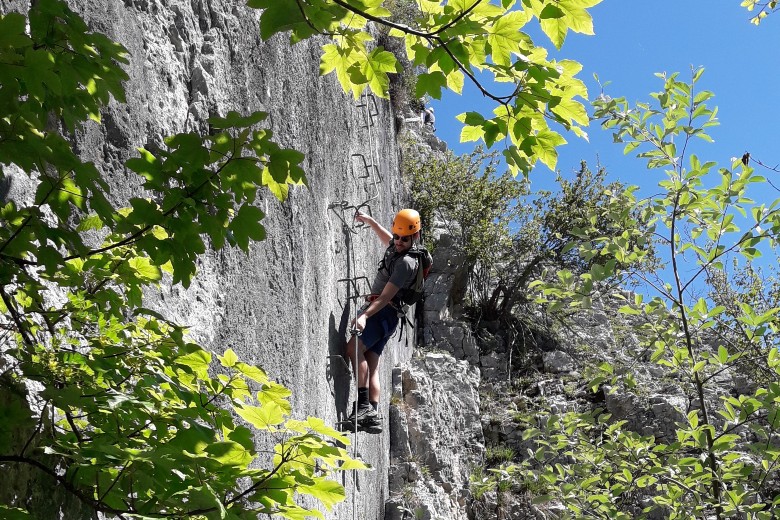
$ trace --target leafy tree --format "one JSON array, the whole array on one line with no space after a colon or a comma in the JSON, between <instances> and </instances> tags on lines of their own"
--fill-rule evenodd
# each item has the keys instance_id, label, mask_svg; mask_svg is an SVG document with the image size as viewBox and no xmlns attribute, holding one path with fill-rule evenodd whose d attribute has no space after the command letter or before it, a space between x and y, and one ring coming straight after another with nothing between
<instances>
[{"instance_id":1,"label":"leafy tree","mask_svg":"<svg viewBox=\"0 0 780 520\"><path fill-rule=\"evenodd\" d=\"M713 328L714 333L735 350L744 353L739 359L734 361L740 375L750 386L770 385L776 378L774 372L766 370L765 353L772 346L766 340L755 342L745 337L739 319L744 308L749 308L759 315L772 312L780 306L780 286L774 265L760 266L750 262L741 267L734 258L730 269L708 273L708 297L716 307L723 307L723 316Z\"/></svg>"},{"instance_id":2,"label":"leafy tree","mask_svg":"<svg viewBox=\"0 0 780 520\"><path fill-rule=\"evenodd\" d=\"M528 287L548 265L556 265L559 269L579 274L605 262L609 251L604 250L603 241L594 246L595 252L586 259L579 254L574 242L591 242L605 236L622 236L627 228L637 225L637 216L622 194L623 188L619 183L606 183L606 170L601 169L594 175L583 162L571 181L558 174L559 191L530 192L528 184L515 182L509 173L496 174L499 163L495 153L486 154L479 148L470 154L456 156L450 152L443 155L421 154L410 145L404 154L403 169L410 179L410 189L415 205L426 222L441 221L449 233L458 239L464 250L473 307L480 309L480 315L487 320L509 320L517 306L534 300ZM634 268L653 269L652 253ZM633 239L650 252L653 245L640 236Z\"/></svg>"},{"instance_id":3,"label":"leafy tree","mask_svg":"<svg viewBox=\"0 0 780 520\"><path fill-rule=\"evenodd\" d=\"M694 140L712 141L705 130L716 123L715 110L706 107L712 93L697 88L703 70L696 69L687 83L676 75L659 74L665 87L652 95L653 102L630 105L624 100L603 96L595 102L595 114L629 153L635 149L651 170L663 171L659 194L631 202L640 209L653 237L668 259L667 270L651 275L623 271L618 264L595 266L587 273L562 276L557 284L538 283L546 298L561 299L588 306L590 289L607 276L635 277L656 295L635 294L619 311L638 323L632 331L640 340L639 348L652 352L650 359L676 378L691 403L670 439L629 432L624 422L614 422L601 410L529 417L527 436L536 449L525 463L505 469L527 482L543 482L547 493L539 501L558 500L568 508L564 518L645 518L661 515L667 518L775 518L780 510L778 429L780 425L780 356L778 352L778 308L773 299L759 298L751 274L741 275L732 283L734 273L726 268L732 260L755 263L764 254L774 254L780 225L780 200L757 202L749 197L750 190L765 198L765 181L743 160L722 168L693 154ZM593 389L639 391L632 373L603 362L591 384ZM603 237L601 244L618 258L637 261L647 253L625 237ZM745 373L745 366L759 367L763 376L751 388L726 392L722 388L724 376ZM707 298L708 281L714 281L713 289L730 285L730 293ZM586 243L578 247L585 258L598 252ZM625 230L631 235L640 232L639 228Z\"/></svg>"},{"instance_id":4,"label":"leafy tree","mask_svg":"<svg viewBox=\"0 0 780 520\"><path fill-rule=\"evenodd\" d=\"M457 239L463 248L466 258L465 272L473 273L477 265L492 266L511 241L511 224L516 221L520 210L519 199L528 192L527 183L516 181L508 172L498 176L499 161L496 153L486 153L479 147L469 154L457 156L449 150L441 156L436 154L421 154L412 146L406 146L402 167L409 180L409 186L415 208L419 211L425 223L442 222L448 233Z\"/></svg>"},{"instance_id":5,"label":"leafy tree","mask_svg":"<svg viewBox=\"0 0 780 520\"><path fill-rule=\"evenodd\" d=\"M461 114L458 119L464 124L461 141L483 141L488 147L505 141L504 155L512 173L527 172L538 160L554 170L557 160L556 148L567 141L548 125L550 121L582 137L588 122L586 110L578 99L587 99L587 89L577 77L582 65L573 61L548 59L546 48L538 47L523 29L531 20L538 20L542 30L557 48L561 47L569 31L593 35L593 22L587 10L601 0L560 0L553 3L542 0L504 0L498 3L481 0L434 1L416 0L421 15L410 25L393 21L393 14L381 0L247 0L250 7L262 9L260 16L261 37L268 38L277 33L290 31L291 44L319 34L330 36L333 42L323 46L321 69L322 74L335 73L343 88L357 97L366 89L381 97L388 96L389 75L400 72L397 58L383 47L368 45L374 39L369 30L369 21L390 28L388 37L402 40L412 64L427 68L417 76L416 95L439 99L443 87L461 93L466 80L470 81L486 96L496 102L496 109L488 116L473 111ZM500 92L491 92L479 78L483 73L496 83L507 87Z\"/></svg>"},{"instance_id":6,"label":"leafy tree","mask_svg":"<svg viewBox=\"0 0 780 520\"><path fill-rule=\"evenodd\" d=\"M641 225L622 185L617 182L606 183L607 171L601 168L594 174L583 161L573 179L569 180L558 174L557 179L560 188L557 192L543 191L526 198L527 204L521 204L520 221L512 237L511 246L501 257L489 286L491 290L490 296L482 300L482 310L487 319L506 319L511 316L516 306L533 300L531 284L541 276L543 269L553 265L558 271L558 276L579 275L594 269L601 269L602 265L647 271L654 269L652 243L639 234L632 236L625 231ZM625 239L647 253L639 262L616 255L614 249L607 247L604 237ZM587 255L578 254L582 247L591 248ZM562 309L563 300L557 305L550 305L551 309Z\"/></svg>"},{"instance_id":7,"label":"leafy tree","mask_svg":"<svg viewBox=\"0 0 780 520\"><path fill-rule=\"evenodd\" d=\"M425 67L417 66L407 57L404 39L389 37L390 27L386 26L380 26L380 33L376 40L376 45L392 53L397 62L397 69L401 72L388 75L389 84L388 95L396 113L402 114L410 110L414 113L419 114L424 110L430 99L427 94L419 98L416 94L416 88L418 73L425 72ZM416 19L422 15L416 0L386 0L385 6L392 14L388 20L395 24L408 25L414 25Z\"/></svg>"},{"instance_id":8,"label":"leafy tree","mask_svg":"<svg viewBox=\"0 0 780 520\"><path fill-rule=\"evenodd\" d=\"M0 323L3 363L0 375L0 469L7 480L13 467L26 466L48 477L90 509L124 518L255 518L262 513L294 518L324 515L299 504L298 495L309 495L328 508L344 498L343 486L328 477L333 471L366 467L337 446L350 441L317 418L290 419L289 390L271 380L262 369L241 362L231 349L216 357L188 339L184 329L143 306L144 291L161 282L188 285L196 269L196 259L208 245L220 250L230 240L246 252L251 241L264 239L261 210L252 204L263 188L284 200L290 185L305 183L300 152L281 148L261 126L265 113L211 118L211 135L180 134L167 138L156 156L145 150L125 164L129 172L136 172L144 195L130 199L127 207L113 207L104 173L75 154L68 137L89 119L96 121L111 96L122 102L126 49L93 31L59 0L36 1L27 16L13 13L0 16L0 178L26 175L35 186L29 203L14 199L0 207ZM34 518L44 513L19 502L0 504L0 517ZM26 393L40 401L41 412L34 417L24 401L8 397ZM254 438L258 432L271 451L259 452ZM22 443L10 442L23 431L31 432Z\"/></svg>"}]
</instances>

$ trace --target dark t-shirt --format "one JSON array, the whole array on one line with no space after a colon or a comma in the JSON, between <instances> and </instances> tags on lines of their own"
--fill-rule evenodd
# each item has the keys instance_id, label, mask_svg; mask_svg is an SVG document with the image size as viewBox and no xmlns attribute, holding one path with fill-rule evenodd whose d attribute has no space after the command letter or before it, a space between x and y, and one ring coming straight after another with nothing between
<instances>
[{"instance_id":1,"label":"dark t-shirt","mask_svg":"<svg viewBox=\"0 0 780 520\"><path fill-rule=\"evenodd\" d=\"M385 252L384 263L379 269L371 286L371 294L381 294L388 282L391 282L401 289L410 287L416 279L416 260L410 256L405 254L399 254L391 250Z\"/></svg>"}]
</instances>

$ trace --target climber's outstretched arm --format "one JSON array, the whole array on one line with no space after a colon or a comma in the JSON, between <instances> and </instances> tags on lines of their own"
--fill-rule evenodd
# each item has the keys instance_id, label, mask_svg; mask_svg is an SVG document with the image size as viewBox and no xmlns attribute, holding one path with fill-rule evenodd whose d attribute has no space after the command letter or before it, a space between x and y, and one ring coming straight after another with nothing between
<instances>
[{"instance_id":1,"label":"climber's outstretched arm","mask_svg":"<svg viewBox=\"0 0 780 520\"><path fill-rule=\"evenodd\" d=\"M358 211L354 218L359 221L368 224L374 231L382 242L383 245L387 246L392 238L392 233L382 226L371 216L360 211Z\"/></svg>"}]
</instances>

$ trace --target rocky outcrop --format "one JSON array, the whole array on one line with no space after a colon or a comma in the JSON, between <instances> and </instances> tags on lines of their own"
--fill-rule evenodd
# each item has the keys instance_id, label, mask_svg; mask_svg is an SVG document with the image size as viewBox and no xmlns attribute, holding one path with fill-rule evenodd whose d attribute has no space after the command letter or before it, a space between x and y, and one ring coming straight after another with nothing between
<instances>
[{"instance_id":1,"label":"rocky outcrop","mask_svg":"<svg viewBox=\"0 0 780 520\"><path fill-rule=\"evenodd\" d=\"M480 352L466 322L460 319L461 307L469 275L465 270L465 257L462 251L451 236L435 229L436 247L433 253L433 266L429 277L426 281L426 294L423 311L424 324L423 333L423 342L426 348L440 349L450 353L457 359L466 359L478 366Z\"/></svg>"},{"instance_id":2,"label":"rocky outcrop","mask_svg":"<svg viewBox=\"0 0 780 520\"><path fill-rule=\"evenodd\" d=\"M395 368L389 421L390 435L390 468L388 477L390 496L386 510L385 520L465 520L473 517L471 510L470 478L474 471L483 465L485 449L480 418L480 399L478 390L480 385L479 350L466 322L458 319L464 286L463 255L449 235L438 232L431 273L426 281L425 297L422 313L423 320L422 341L415 357Z\"/></svg>"},{"instance_id":3,"label":"rocky outcrop","mask_svg":"<svg viewBox=\"0 0 780 520\"><path fill-rule=\"evenodd\" d=\"M402 520L407 518L435 520L467 520L470 500L469 479L474 469L482 464L484 446L479 411L479 370L465 361L458 361L447 353L426 352L397 369L390 411L391 442L389 484L391 495L385 518L389 520Z\"/></svg>"}]
</instances>

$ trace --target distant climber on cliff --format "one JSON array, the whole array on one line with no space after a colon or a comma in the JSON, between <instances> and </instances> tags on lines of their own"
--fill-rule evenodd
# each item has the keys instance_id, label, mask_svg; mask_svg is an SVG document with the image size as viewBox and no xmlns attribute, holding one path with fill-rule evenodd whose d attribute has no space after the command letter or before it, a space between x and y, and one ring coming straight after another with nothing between
<instances>
[{"instance_id":1,"label":"distant climber on cliff","mask_svg":"<svg viewBox=\"0 0 780 520\"><path fill-rule=\"evenodd\" d=\"M422 116L423 126L426 127L430 127L432 131L436 132L435 125L434 107L429 107L423 112Z\"/></svg>"},{"instance_id":2,"label":"distant climber on cliff","mask_svg":"<svg viewBox=\"0 0 780 520\"><path fill-rule=\"evenodd\" d=\"M403 209L396 214L391 227L392 233L379 224L373 217L358 211L354 219L370 226L383 244L389 244L380 263L378 271L371 286L371 292L352 324L353 335L347 343L347 353L357 374L357 411L353 405L350 417L341 423L347 427L355 422L356 413L358 429L370 433L382 433L382 422L377 410L380 398L379 360L386 343L394 333L399 323L399 315L405 311L406 305L417 301L421 292L423 270L431 267L430 255L418 242L420 238L421 222L419 213L412 209Z\"/></svg>"}]
</instances>

